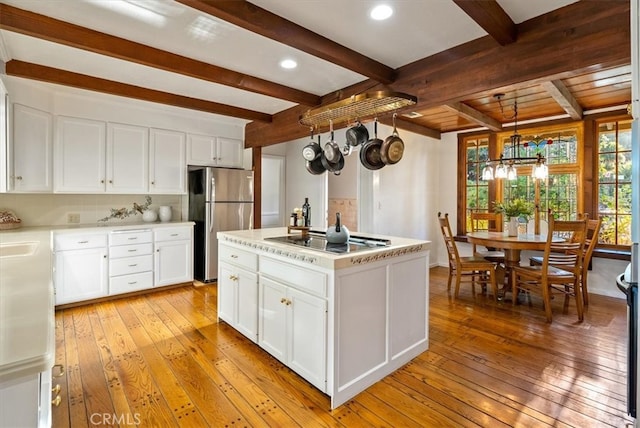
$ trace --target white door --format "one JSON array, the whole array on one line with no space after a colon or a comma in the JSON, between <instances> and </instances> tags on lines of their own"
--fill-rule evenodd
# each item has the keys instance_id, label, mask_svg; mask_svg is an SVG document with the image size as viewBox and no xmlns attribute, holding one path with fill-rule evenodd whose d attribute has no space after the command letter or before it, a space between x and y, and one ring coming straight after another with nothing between
<instances>
[{"instance_id":1,"label":"white door","mask_svg":"<svg viewBox=\"0 0 640 428\"><path fill-rule=\"evenodd\" d=\"M53 179L52 168L53 164L52 157L53 153L52 128L52 116L48 113L14 103L13 110L13 137L12 141L13 171L9 184L13 186L13 190L19 192L50 192L53 188L52 183Z\"/></svg>"},{"instance_id":2,"label":"white door","mask_svg":"<svg viewBox=\"0 0 640 428\"><path fill-rule=\"evenodd\" d=\"M286 319L287 309L285 297L286 295L286 287L265 277L260 277L260 305L259 328L259 345L268 352L283 363L287 364L286 357Z\"/></svg>"},{"instance_id":3,"label":"white door","mask_svg":"<svg viewBox=\"0 0 640 428\"><path fill-rule=\"evenodd\" d=\"M107 129L107 191L113 193L146 193L148 189L149 132L148 128L123 124L109 123Z\"/></svg>"},{"instance_id":4,"label":"white door","mask_svg":"<svg viewBox=\"0 0 640 428\"><path fill-rule=\"evenodd\" d=\"M159 286L175 284L192 281L192 261L191 257L192 251L191 241L182 240L180 241L170 241L158 242L155 244L156 248L155 266L155 281L154 286Z\"/></svg>"},{"instance_id":5,"label":"white door","mask_svg":"<svg viewBox=\"0 0 640 428\"><path fill-rule=\"evenodd\" d=\"M237 168L242 167L243 159L243 144L242 140L218 137L216 147L216 163L218 166L235 167Z\"/></svg>"},{"instance_id":6,"label":"white door","mask_svg":"<svg viewBox=\"0 0 640 428\"><path fill-rule=\"evenodd\" d=\"M174 131L155 129L151 129L150 134L150 174L149 193L181 194L186 192L186 143L185 134L180 132Z\"/></svg>"},{"instance_id":7,"label":"white door","mask_svg":"<svg viewBox=\"0 0 640 428\"><path fill-rule=\"evenodd\" d=\"M236 272L236 268L226 264L222 263L220 265L220 271L218 279L218 317L235 327L236 323L236 307L237 295L236 291L238 279Z\"/></svg>"},{"instance_id":8,"label":"white door","mask_svg":"<svg viewBox=\"0 0 640 428\"><path fill-rule=\"evenodd\" d=\"M267 155L262 155L262 173L261 177L262 183L262 192L261 197L262 201L261 224L262 228L285 226L287 217L285 210L285 157L281 156Z\"/></svg>"},{"instance_id":9,"label":"white door","mask_svg":"<svg viewBox=\"0 0 640 428\"><path fill-rule=\"evenodd\" d=\"M238 269L236 274L237 278L237 300L236 304L237 312L237 326L238 330L253 341L257 343L258 329L258 283L257 274L240 269Z\"/></svg>"},{"instance_id":10,"label":"white door","mask_svg":"<svg viewBox=\"0 0 640 428\"><path fill-rule=\"evenodd\" d=\"M106 296L108 292L107 286L108 282L108 261L106 248L95 248L91 249L61 251L56 254L55 271L56 304L68 303Z\"/></svg>"}]
</instances>

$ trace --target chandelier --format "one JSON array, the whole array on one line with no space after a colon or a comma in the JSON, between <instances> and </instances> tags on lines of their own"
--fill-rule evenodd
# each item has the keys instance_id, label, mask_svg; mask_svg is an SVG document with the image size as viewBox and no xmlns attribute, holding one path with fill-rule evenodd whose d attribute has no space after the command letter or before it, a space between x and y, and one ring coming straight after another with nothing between
<instances>
[{"instance_id":1,"label":"chandelier","mask_svg":"<svg viewBox=\"0 0 640 428\"><path fill-rule=\"evenodd\" d=\"M532 165L532 177L535 179L546 179L548 176L548 170L545 157L539 153L535 156L531 157L523 157L519 156L521 147L527 148L529 144L521 142L522 135L518 134L517 125L517 118L518 114L517 105L517 100L515 100L513 106L513 116L506 119L514 119L514 133L510 137L510 143L508 147L508 152L511 153L511 157L505 157L503 152L497 160L488 159L482 171L482 180L492 180L495 178L514 180L517 178L517 167L525 165ZM504 115L504 109L501 101L504 94L497 94L493 96L498 100L503 117Z\"/></svg>"}]
</instances>

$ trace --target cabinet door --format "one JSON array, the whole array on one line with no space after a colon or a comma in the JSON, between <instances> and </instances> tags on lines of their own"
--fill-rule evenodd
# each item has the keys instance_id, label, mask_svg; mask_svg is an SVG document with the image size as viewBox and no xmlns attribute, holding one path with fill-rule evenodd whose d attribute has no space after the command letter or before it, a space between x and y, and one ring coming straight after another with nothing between
<instances>
[{"instance_id":1,"label":"cabinet door","mask_svg":"<svg viewBox=\"0 0 640 428\"><path fill-rule=\"evenodd\" d=\"M0 427L38 427L39 412L40 377L37 372L36 374L32 374L0 384Z\"/></svg>"},{"instance_id":2,"label":"cabinet door","mask_svg":"<svg viewBox=\"0 0 640 428\"><path fill-rule=\"evenodd\" d=\"M287 301L289 310L288 325L288 339L289 344L288 353L289 367L322 391L326 391L326 354L327 332L327 301L290 288L288 292Z\"/></svg>"},{"instance_id":3,"label":"cabinet door","mask_svg":"<svg viewBox=\"0 0 640 428\"><path fill-rule=\"evenodd\" d=\"M52 163L53 148L52 133L52 116L48 113L17 104L13 105L13 137L12 142L13 168L9 183L15 192L49 192L53 189Z\"/></svg>"},{"instance_id":4,"label":"cabinet door","mask_svg":"<svg viewBox=\"0 0 640 428\"><path fill-rule=\"evenodd\" d=\"M257 342L258 332L258 283L257 274L240 269L236 269L238 279L236 287L237 293L236 305L237 311L237 315L236 326L239 331L254 342Z\"/></svg>"},{"instance_id":5,"label":"cabinet door","mask_svg":"<svg viewBox=\"0 0 640 428\"><path fill-rule=\"evenodd\" d=\"M108 292L108 261L106 248L93 248L91 249L60 251L55 254L55 280L56 304L70 303L95 298L106 296Z\"/></svg>"},{"instance_id":6,"label":"cabinet door","mask_svg":"<svg viewBox=\"0 0 640 428\"><path fill-rule=\"evenodd\" d=\"M218 166L237 167L242 167L243 163L243 143L241 140L219 137L217 139L215 159Z\"/></svg>"},{"instance_id":7,"label":"cabinet door","mask_svg":"<svg viewBox=\"0 0 640 428\"><path fill-rule=\"evenodd\" d=\"M187 164L189 165L216 166L215 156L216 138L211 136L196 135L188 134L187 149Z\"/></svg>"},{"instance_id":8,"label":"cabinet door","mask_svg":"<svg viewBox=\"0 0 640 428\"><path fill-rule=\"evenodd\" d=\"M186 149L185 134L180 132L166 130L150 129L150 174L149 193L173 194L186 192L186 162L185 158Z\"/></svg>"},{"instance_id":9,"label":"cabinet door","mask_svg":"<svg viewBox=\"0 0 640 428\"><path fill-rule=\"evenodd\" d=\"M57 128L57 136L54 146L54 190L58 192L100 193L105 191L105 147L106 143L105 132L105 122L69 117L58 117L56 124Z\"/></svg>"},{"instance_id":10,"label":"cabinet door","mask_svg":"<svg viewBox=\"0 0 640 428\"><path fill-rule=\"evenodd\" d=\"M109 123L107 127L107 183L106 190L111 193L146 193L148 189L148 173L149 147L148 128L121 124Z\"/></svg>"},{"instance_id":11,"label":"cabinet door","mask_svg":"<svg viewBox=\"0 0 640 428\"><path fill-rule=\"evenodd\" d=\"M227 264L221 263L217 284L218 284L218 317L226 322L235 328L236 322L236 307L237 295L236 290L237 282L236 269L232 266Z\"/></svg>"},{"instance_id":12,"label":"cabinet door","mask_svg":"<svg viewBox=\"0 0 640 428\"><path fill-rule=\"evenodd\" d=\"M155 286L161 286L193 281L192 252L192 246L191 241L180 240L182 241L167 241L155 243L156 253L154 270L155 274Z\"/></svg>"},{"instance_id":13,"label":"cabinet door","mask_svg":"<svg viewBox=\"0 0 640 428\"><path fill-rule=\"evenodd\" d=\"M9 167L7 171L0 170L0 192L5 193L8 189L8 177L12 174L10 158L9 137L10 133L9 126L9 103L7 91L3 84L2 80L0 80L0 126L0 152L0 165L6 165Z\"/></svg>"},{"instance_id":14,"label":"cabinet door","mask_svg":"<svg viewBox=\"0 0 640 428\"><path fill-rule=\"evenodd\" d=\"M286 315L287 311L286 300L286 287L265 277L260 277L260 293L259 338L259 345L277 359L286 364Z\"/></svg>"}]
</instances>

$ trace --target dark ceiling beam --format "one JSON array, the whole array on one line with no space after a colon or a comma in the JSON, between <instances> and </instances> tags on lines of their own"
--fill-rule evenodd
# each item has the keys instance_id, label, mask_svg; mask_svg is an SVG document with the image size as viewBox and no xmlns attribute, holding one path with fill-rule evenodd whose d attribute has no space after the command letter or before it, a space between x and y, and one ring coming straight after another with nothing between
<instances>
[{"instance_id":1,"label":"dark ceiling beam","mask_svg":"<svg viewBox=\"0 0 640 428\"><path fill-rule=\"evenodd\" d=\"M34 13L4 4L0 4L0 29L11 31L99 54L104 55L187 76L281 99L314 107L321 101L319 96L255 77L164 51L148 46Z\"/></svg>"},{"instance_id":2,"label":"dark ceiling beam","mask_svg":"<svg viewBox=\"0 0 640 428\"><path fill-rule=\"evenodd\" d=\"M453 0L458 6L482 28L494 39L502 46L513 43L517 40L517 26L509 16L495 0Z\"/></svg>"},{"instance_id":3,"label":"dark ceiling beam","mask_svg":"<svg viewBox=\"0 0 640 428\"><path fill-rule=\"evenodd\" d=\"M271 122L272 116L264 113L213 102L140 87L54 68L16 60L11 60L6 65L6 75L57 84L114 95L131 98L211 113L254 121L265 122Z\"/></svg>"},{"instance_id":4,"label":"dark ceiling beam","mask_svg":"<svg viewBox=\"0 0 640 428\"><path fill-rule=\"evenodd\" d=\"M412 111L420 111L463 100L473 94L491 91L511 85L526 84L538 84L544 81L557 80L599 70L630 64L631 41L630 24L630 3L626 0L615 0L606 2L590 1L580 1L525 22L518 25L518 40L514 43L501 47L489 36L478 39L407 65L398 69L398 80L386 88L418 97L418 103L411 107ZM272 124L250 123L245 126L245 143L247 147L268 145L292 140L307 135L308 129L298 123L299 116L308 109L297 106L274 115ZM343 99L363 91L384 89L382 85L372 86L375 82L365 81L351 88L335 92Z\"/></svg>"},{"instance_id":5,"label":"dark ceiling beam","mask_svg":"<svg viewBox=\"0 0 640 428\"><path fill-rule=\"evenodd\" d=\"M501 122L461 102L456 102L447 104L443 106L455 112L460 116L476 124L486 127L492 131L498 132L502 130L502 126Z\"/></svg>"},{"instance_id":6,"label":"dark ceiling beam","mask_svg":"<svg viewBox=\"0 0 640 428\"><path fill-rule=\"evenodd\" d=\"M581 106L564 83L560 80L553 80L553 81L542 82L542 86L569 115L572 119L579 120L583 118L583 110Z\"/></svg>"},{"instance_id":7,"label":"dark ceiling beam","mask_svg":"<svg viewBox=\"0 0 640 428\"><path fill-rule=\"evenodd\" d=\"M392 68L344 46L260 7L244 0L222 1L194 0L176 0L178 2L216 17L250 31L292 47L387 85L395 80L395 72Z\"/></svg>"}]
</instances>

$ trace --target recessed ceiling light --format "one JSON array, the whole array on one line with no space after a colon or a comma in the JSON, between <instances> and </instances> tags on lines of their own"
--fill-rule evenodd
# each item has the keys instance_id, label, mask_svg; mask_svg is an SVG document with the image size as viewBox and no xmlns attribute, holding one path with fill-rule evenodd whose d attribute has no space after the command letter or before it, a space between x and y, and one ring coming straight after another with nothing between
<instances>
[{"instance_id":1,"label":"recessed ceiling light","mask_svg":"<svg viewBox=\"0 0 640 428\"><path fill-rule=\"evenodd\" d=\"M393 14L393 10L390 6L383 4L382 4L373 8L370 13L370 17L375 20L383 20L387 19Z\"/></svg>"},{"instance_id":2,"label":"recessed ceiling light","mask_svg":"<svg viewBox=\"0 0 640 428\"><path fill-rule=\"evenodd\" d=\"M285 59L280 62L280 66L283 68L288 69L293 69L297 67L297 63L295 60L289 59Z\"/></svg>"}]
</instances>

